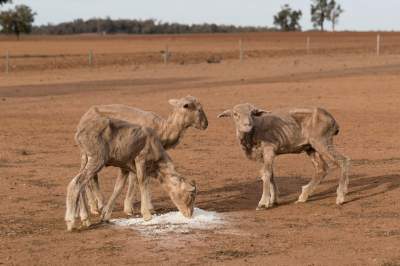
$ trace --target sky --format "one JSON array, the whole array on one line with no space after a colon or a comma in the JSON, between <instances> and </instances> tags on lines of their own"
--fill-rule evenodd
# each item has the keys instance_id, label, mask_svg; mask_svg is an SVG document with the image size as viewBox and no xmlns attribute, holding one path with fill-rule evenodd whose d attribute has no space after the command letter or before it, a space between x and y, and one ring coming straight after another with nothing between
<instances>
[{"instance_id":1,"label":"sky","mask_svg":"<svg viewBox=\"0 0 400 266\"><path fill-rule=\"evenodd\" d=\"M139 1L133 0L13 0L14 4L24 4L29 6L37 13L35 25L64 22L79 18L87 19L95 17L105 17L109 16L114 19L120 18L139 19L153 18L165 22L177 22L190 24L197 23L206 23L228 24L248 26L273 26L273 15L277 13L284 4L289 4L292 8L303 10L303 17L300 23L305 31L312 28L310 20L310 6L311 0L143 0ZM400 8L400 0L336 0L345 11L340 18L336 30L355 30L359 31L380 30L400 30L399 12ZM11 5L5 5L0 9L6 9Z\"/></svg>"}]
</instances>

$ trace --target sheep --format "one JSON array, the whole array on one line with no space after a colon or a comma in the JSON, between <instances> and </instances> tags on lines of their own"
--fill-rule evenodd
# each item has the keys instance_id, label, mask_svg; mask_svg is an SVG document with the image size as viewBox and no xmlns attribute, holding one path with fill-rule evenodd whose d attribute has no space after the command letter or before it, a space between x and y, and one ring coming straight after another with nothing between
<instances>
[{"instance_id":1,"label":"sheep","mask_svg":"<svg viewBox=\"0 0 400 266\"><path fill-rule=\"evenodd\" d=\"M308 184L302 187L302 192L297 202L306 202L317 186L327 174L330 165L326 162L330 162L341 168L341 174L337 191L337 195L336 204L341 205L345 200L345 196L348 190L348 171L350 160L335 150L333 144L333 137L339 133L339 126L331 114L322 108L292 108L269 111L260 110L250 103L236 105L233 109L229 109L218 115L219 118L224 117L232 117L235 124L237 137L239 141L240 145L248 159L264 163L261 172L263 183L263 193L261 199L258 204L257 210L271 207L277 203L277 187L274 179L273 170L273 161L276 156L283 154L294 154L305 152L311 160L315 168L316 174Z\"/></svg>"},{"instance_id":2,"label":"sheep","mask_svg":"<svg viewBox=\"0 0 400 266\"><path fill-rule=\"evenodd\" d=\"M156 133L151 129L116 119L104 117L94 109L91 116L86 116L81 119L75 137L81 152L82 165L78 174L69 184L67 190L65 219L68 232L75 228L75 219L79 215L84 226L89 226L90 222L87 211L86 192L85 188L89 181L93 179L103 167L112 166L120 168L120 174L117 180L113 195L103 210L102 217L105 222L109 219L116 199L123 188L130 172L135 171L141 194L141 212L144 220L150 220L152 216L147 203L149 177L146 172L154 172L176 206L185 217L191 217L193 213L196 190L196 186L194 182L189 183L175 171L174 165L162 145Z\"/></svg>"},{"instance_id":3,"label":"sheep","mask_svg":"<svg viewBox=\"0 0 400 266\"><path fill-rule=\"evenodd\" d=\"M97 106L91 107L83 117L90 116L94 108L104 116L121 120L147 127L152 128L159 137L162 145L167 150L175 147L182 138L185 132L189 127L193 127L197 129L204 130L208 128L208 121L205 113L198 99L192 96L187 96L180 99L170 99L169 102L173 107L172 113L165 119L152 112L147 111L119 104ZM87 194L91 211L94 214L99 214L99 210L103 209L103 197L100 192L97 174L88 187ZM130 172L128 187L128 191L124 203L124 212L128 215L133 215L133 204L136 180L134 172ZM149 196L147 205L153 212L153 207Z\"/></svg>"}]
</instances>

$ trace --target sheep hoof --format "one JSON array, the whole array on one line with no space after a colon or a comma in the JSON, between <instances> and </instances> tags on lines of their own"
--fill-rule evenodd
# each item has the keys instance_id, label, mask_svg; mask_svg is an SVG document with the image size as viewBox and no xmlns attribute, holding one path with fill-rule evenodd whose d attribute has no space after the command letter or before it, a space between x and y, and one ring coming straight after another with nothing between
<instances>
[{"instance_id":1,"label":"sheep hoof","mask_svg":"<svg viewBox=\"0 0 400 266\"><path fill-rule=\"evenodd\" d=\"M107 214L103 214L105 215L102 215L101 220L103 222L108 222L110 220L111 216L112 215Z\"/></svg>"},{"instance_id":2,"label":"sheep hoof","mask_svg":"<svg viewBox=\"0 0 400 266\"><path fill-rule=\"evenodd\" d=\"M152 216L150 212L142 215L144 220L144 221L148 221L152 219Z\"/></svg>"},{"instance_id":3,"label":"sheep hoof","mask_svg":"<svg viewBox=\"0 0 400 266\"><path fill-rule=\"evenodd\" d=\"M266 210L267 209L273 206L270 206L270 204L266 205L267 204L262 204L264 205L259 205L256 209L256 211Z\"/></svg>"},{"instance_id":4,"label":"sheep hoof","mask_svg":"<svg viewBox=\"0 0 400 266\"><path fill-rule=\"evenodd\" d=\"M73 221L66 221L67 229L68 232L74 231L73 230L75 227L75 222Z\"/></svg>"},{"instance_id":5,"label":"sheep hoof","mask_svg":"<svg viewBox=\"0 0 400 266\"><path fill-rule=\"evenodd\" d=\"M100 215L100 211L96 209L91 209L90 212L91 214L96 216Z\"/></svg>"},{"instance_id":6,"label":"sheep hoof","mask_svg":"<svg viewBox=\"0 0 400 266\"><path fill-rule=\"evenodd\" d=\"M125 201L124 204L124 213L128 215L129 216L133 216L134 214L134 208L132 204L133 203L128 202L130 201Z\"/></svg>"},{"instance_id":7,"label":"sheep hoof","mask_svg":"<svg viewBox=\"0 0 400 266\"><path fill-rule=\"evenodd\" d=\"M133 216L134 215L134 211L133 208L124 208L124 213L129 216Z\"/></svg>"},{"instance_id":8,"label":"sheep hoof","mask_svg":"<svg viewBox=\"0 0 400 266\"><path fill-rule=\"evenodd\" d=\"M128 210L124 210L124 213L128 216L133 216L134 214L135 213L131 210L127 211Z\"/></svg>"},{"instance_id":9,"label":"sheep hoof","mask_svg":"<svg viewBox=\"0 0 400 266\"><path fill-rule=\"evenodd\" d=\"M344 197L337 197L336 202L337 205L342 205L345 201Z\"/></svg>"},{"instance_id":10,"label":"sheep hoof","mask_svg":"<svg viewBox=\"0 0 400 266\"><path fill-rule=\"evenodd\" d=\"M104 208L102 212L100 217L102 222L107 222L109 221L111 217L111 213L109 211L108 213L108 208Z\"/></svg>"},{"instance_id":11,"label":"sheep hoof","mask_svg":"<svg viewBox=\"0 0 400 266\"><path fill-rule=\"evenodd\" d=\"M85 227L90 227L91 225L91 223L89 219L84 220L82 222L82 226Z\"/></svg>"}]
</instances>

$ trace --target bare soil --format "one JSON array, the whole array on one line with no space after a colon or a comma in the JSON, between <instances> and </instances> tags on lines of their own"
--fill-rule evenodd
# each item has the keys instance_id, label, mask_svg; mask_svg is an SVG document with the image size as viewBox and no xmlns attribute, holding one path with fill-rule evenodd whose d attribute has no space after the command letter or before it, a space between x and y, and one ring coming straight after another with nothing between
<instances>
[{"instance_id":1,"label":"bare soil","mask_svg":"<svg viewBox=\"0 0 400 266\"><path fill-rule=\"evenodd\" d=\"M252 264L285 265L400 265L400 146L399 142L400 122L400 46L395 46L400 34L394 32L383 36L386 46L381 57L374 54L375 33L311 34L320 43L314 52L308 55L296 45L305 43L306 34L269 34L132 37L118 36L103 38L87 36L57 38L43 37L28 38L18 42L0 38L0 50L10 49L13 54L85 54L91 45L108 56L103 63L91 68L74 61L67 66L49 67L44 56L32 65L28 60L7 75L0 73L0 265L124 265L128 264L197 265L211 264L234 265ZM221 213L227 223L217 230L195 230L188 233L172 233L147 237L136 230L117 228L108 224L99 224L89 229L67 234L64 220L66 186L79 169L79 151L72 137L80 117L91 105L117 103L139 107L167 116L171 108L166 101L189 94L200 98L209 119L209 128L205 131L190 129L179 146L170 152L178 171L188 178L196 180L199 190L196 207ZM279 206L268 210L255 211L262 189L259 174L260 165L246 159L238 146L232 121L216 118L218 113L240 102L250 102L265 109L289 106L321 106L330 111L341 125L341 131L336 141L339 151L352 158L349 194L345 205L335 206L338 171L331 172L306 204L294 204L301 190L313 174L313 167L305 155L280 156L276 161L275 173L280 193ZM173 52L184 54L184 58L199 58L190 63L181 64L178 59L166 66L154 59L135 62L136 55L143 53L159 54L168 41ZM156 182L152 182L153 202L158 213L163 213L176 209ZM117 171L109 167L101 173L102 192L109 197ZM237 38L247 40L249 47L243 64L237 60ZM223 61L218 64L207 64L204 59L211 53L222 55ZM132 61L122 62L111 58L125 53L133 57ZM112 217L123 217L121 196Z\"/></svg>"}]
</instances>

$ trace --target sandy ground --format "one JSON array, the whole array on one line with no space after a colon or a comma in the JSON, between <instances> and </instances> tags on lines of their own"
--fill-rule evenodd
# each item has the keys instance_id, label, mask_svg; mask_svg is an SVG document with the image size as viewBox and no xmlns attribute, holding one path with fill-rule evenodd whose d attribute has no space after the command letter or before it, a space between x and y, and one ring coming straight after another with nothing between
<instances>
[{"instance_id":1,"label":"sandy ground","mask_svg":"<svg viewBox=\"0 0 400 266\"><path fill-rule=\"evenodd\" d=\"M397 47L377 58L373 52L373 42L367 44L362 40L374 38L374 34L356 35L351 42L351 33L346 33L351 50L330 48L315 54L259 52L263 56L246 57L243 65L234 59L226 58L219 64L196 63L163 65L158 63L132 65L112 63L90 68L75 64L68 68L48 69L20 69L7 75L0 74L0 232L0 265L121 265L125 264L202 265L206 264L239 265L247 264L294 265L400 265L400 192L399 96L400 52L396 55ZM199 190L196 206L204 210L219 212L226 223L218 228L154 235L144 235L138 231L105 224L74 233L67 233L64 220L66 186L79 169L79 151L72 137L81 115L93 104L121 103L154 111L166 117L171 110L167 100L193 94L200 99L209 118L209 128L205 131L190 129L179 146L170 153L179 172L197 182ZM352 158L350 189L346 204L339 207L334 204L338 172L333 170L306 204L294 204L301 190L313 174L313 167L305 155L280 156L276 161L275 172L280 194L279 206L265 211L255 211L262 189L258 175L261 166L246 159L237 144L232 121L216 119L218 113L240 102L250 102L265 109L289 106L323 106L335 116L341 127L341 132L336 141L339 151ZM286 47L288 52L293 42L303 43L304 34L272 35L247 37L260 44L266 39L277 47ZM153 202L158 213L165 213L176 209L156 182L152 182ZM182 46L182 53L190 54L200 50L198 43L213 40L210 36L177 38L169 36ZM109 168L101 173L102 192L110 196L117 170ZM85 44L86 39L78 40L71 37L57 40L58 53L72 53L70 42ZM54 49L52 40L29 40L13 43L13 47L28 45L32 42L41 42L42 49L36 48L38 54ZM126 37L109 37L106 44L117 46L130 40ZM121 196L112 218L124 218ZM150 52L154 52L154 39L141 38L141 43L148 44ZM218 36L222 47L237 36ZM9 40L0 40L0 47L11 45Z\"/></svg>"}]
</instances>

